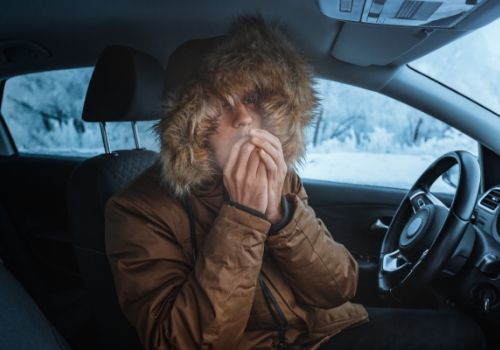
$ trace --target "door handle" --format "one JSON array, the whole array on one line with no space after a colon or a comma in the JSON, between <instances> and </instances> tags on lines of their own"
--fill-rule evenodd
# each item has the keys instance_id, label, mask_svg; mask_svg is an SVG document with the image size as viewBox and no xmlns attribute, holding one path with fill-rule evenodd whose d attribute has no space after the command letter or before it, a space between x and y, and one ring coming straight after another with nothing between
<instances>
[{"instance_id":1,"label":"door handle","mask_svg":"<svg viewBox=\"0 0 500 350\"><path fill-rule=\"evenodd\" d=\"M386 230L390 227L389 226L383 223L379 217L370 227L370 230L375 231Z\"/></svg>"}]
</instances>

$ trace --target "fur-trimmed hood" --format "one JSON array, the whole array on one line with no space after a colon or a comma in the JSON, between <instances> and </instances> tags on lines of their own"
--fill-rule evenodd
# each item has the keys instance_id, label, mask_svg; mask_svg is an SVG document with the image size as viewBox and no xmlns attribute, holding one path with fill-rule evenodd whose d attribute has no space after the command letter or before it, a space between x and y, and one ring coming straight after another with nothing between
<instances>
[{"instance_id":1,"label":"fur-trimmed hood","mask_svg":"<svg viewBox=\"0 0 500 350\"><path fill-rule=\"evenodd\" d=\"M234 21L227 36L185 42L170 56L164 83L164 108L163 117L156 126L161 145L161 163L163 180L177 198L201 185L212 182L220 173L213 157L208 136L216 131L217 119L220 114L221 102L250 94L257 94L260 107L263 127L281 140L286 165L291 169L301 162L305 151L305 127L312 121L317 102L316 94L313 88L312 70L302 55L292 47L285 34L285 30L276 23L266 23L259 15L244 15Z\"/></svg>"}]
</instances>

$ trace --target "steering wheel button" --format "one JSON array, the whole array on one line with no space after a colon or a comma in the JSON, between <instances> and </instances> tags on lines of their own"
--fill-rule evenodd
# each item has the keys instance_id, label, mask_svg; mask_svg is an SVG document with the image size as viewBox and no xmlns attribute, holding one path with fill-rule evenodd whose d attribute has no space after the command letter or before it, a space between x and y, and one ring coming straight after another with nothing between
<instances>
[{"instance_id":1,"label":"steering wheel button","mask_svg":"<svg viewBox=\"0 0 500 350\"><path fill-rule=\"evenodd\" d=\"M417 201L418 206L421 208L426 205L425 204L425 203L423 199L421 198L420 197Z\"/></svg>"}]
</instances>

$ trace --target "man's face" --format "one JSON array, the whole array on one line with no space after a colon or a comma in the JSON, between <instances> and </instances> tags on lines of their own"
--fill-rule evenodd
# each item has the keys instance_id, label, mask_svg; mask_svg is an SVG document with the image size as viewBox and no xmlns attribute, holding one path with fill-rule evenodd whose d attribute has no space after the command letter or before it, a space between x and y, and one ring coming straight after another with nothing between
<instances>
[{"instance_id":1,"label":"man's face","mask_svg":"<svg viewBox=\"0 0 500 350\"><path fill-rule=\"evenodd\" d=\"M247 136L250 129L254 128L261 129L261 117L256 103L252 99L234 100L234 107L227 103L223 103L221 109L221 114L219 124L216 133L209 135L209 141L214 153L215 159L220 167L224 168L232 148L235 143L243 137Z\"/></svg>"}]
</instances>

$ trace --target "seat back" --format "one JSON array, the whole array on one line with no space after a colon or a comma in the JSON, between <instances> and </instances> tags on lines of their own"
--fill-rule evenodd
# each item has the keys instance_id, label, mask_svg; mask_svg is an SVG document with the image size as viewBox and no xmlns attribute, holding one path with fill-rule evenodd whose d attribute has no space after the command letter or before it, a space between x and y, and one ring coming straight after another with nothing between
<instances>
[{"instance_id":1,"label":"seat back","mask_svg":"<svg viewBox=\"0 0 500 350\"><path fill-rule=\"evenodd\" d=\"M100 155L86 160L76 168L70 178L68 188L68 207L70 227L76 258L89 295L105 349L135 349L142 348L136 331L124 316L119 306L113 278L105 248L104 227L104 209L109 198L146 169L157 161L157 152L140 149L116 151ZM113 121L139 121L160 119L161 95L164 71L160 63L149 55L136 50L120 46L112 46L106 48L97 62L87 93L82 120L103 123Z\"/></svg>"},{"instance_id":2,"label":"seat back","mask_svg":"<svg viewBox=\"0 0 500 350\"><path fill-rule=\"evenodd\" d=\"M0 260L0 349L13 349L26 350L30 349L51 350L69 350L70 348L65 340L46 318L33 300L20 284L7 269Z\"/></svg>"}]
</instances>

